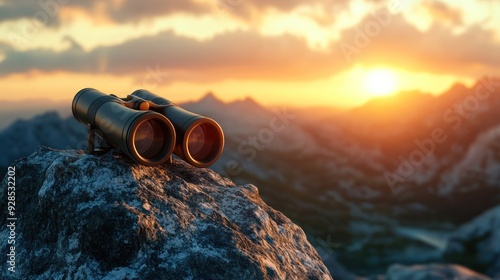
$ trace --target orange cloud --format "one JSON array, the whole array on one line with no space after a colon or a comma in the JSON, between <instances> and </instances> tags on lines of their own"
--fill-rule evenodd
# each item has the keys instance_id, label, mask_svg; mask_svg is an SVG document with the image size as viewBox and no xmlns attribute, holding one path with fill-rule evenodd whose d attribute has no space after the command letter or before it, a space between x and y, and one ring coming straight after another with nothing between
<instances>
[{"instance_id":1,"label":"orange cloud","mask_svg":"<svg viewBox=\"0 0 500 280\"><path fill-rule=\"evenodd\" d=\"M444 3L439 1L424 1L422 3L423 7L431 17L435 20L439 22L445 23L449 23L453 25L462 25L462 17L463 15L461 10L456 8L452 8Z\"/></svg>"},{"instance_id":2,"label":"orange cloud","mask_svg":"<svg viewBox=\"0 0 500 280\"><path fill-rule=\"evenodd\" d=\"M500 60L499 43L495 39L494 32L475 26L456 36L451 29L440 24L435 24L425 32L420 31L406 21L403 16L386 14L384 20L377 20L371 14L355 27L343 31L339 40L331 43L327 51L317 51L309 48L305 38L299 38L291 35L265 36L255 31L236 31L220 34L206 41L199 41L169 32L133 39L117 45L99 47L87 52L80 47L77 42L68 38L71 48L61 52L44 49L38 49L20 52L5 44L0 45L0 50L4 55L4 60L0 62L0 76L36 70L44 72L61 71L81 73L104 73L114 75L129 75L141 80L152 69L168 74L169 79L176 81L207 82L231 79L252 79L284 81L311 80L330 77L357 64L369 66L382 64L411 71L474 77L487 73L495 74L500 72ZM346 55L345 46L349 46L350 53Z\"/></svg>"},{"instance_id":3,"label":"orange cloud","mask_svg":"<svg viewBox=\"0 0 500 280\"><path fill-rule=\"evenodd\" d=\"M13 73L21 73L35 69L46 72L57 71L96 73L104 73L120 75L144 75L147 67L152 68L161 68L161 71L170 73L173 79L184 80L208 81L230 79L266 79L283 80L290 79L299 80L310 79L321 76L327 76L334 72L339 71L345 63L342 58L333 59L332 54L317 52L309 49L305 40L288 35L272 37L266 37L253 32L246 32L240 31L220 35L206 42L200 42L196 40L178 36L170 32L161 33L155 36L144 37L126 42L120 45L97 48L90 52L86 52L73 41L71 49L61 52L41 49L23 52L16 52L12 49L5 50L6 56L5 60L0 63L0 75L7 75Z\"/></svg>"},{"instance_id":4,"label":"orange cloud","mask_svg":"<svg viewBox=\"0 0 500 280\"><path fill-rule=\"evenodd\" d=\"M195 14L212 11L214 6L209 3L202 3L192 0L171 0L167 1L159 0L149 0L137 1L133 0L107 1L93 0L87 1L52 0L30 1L4 0L0 12L0 21L12 19L18 19L26 17L30 19L35 18L43 14L50 19L45 22L49 25L59 22L60 15L59 11L64 8L81 8L85 10L90 14L97 12L106 13L111 18L118 22L133 21L137 21L138 19L164 15L180 12Z\"/></svg>"},{"instance_id":5,"label":"orange cloud","mask_svg":"<svg viewBox=\"0 0 500 280\"><path fill-rule=\"evenodd\" d=\"M373 19L370 15L357 26L343 32L341 41L355 47L355 51L351 56L353 63L360 63L366 65L377 65L382 64L419 72L427 72L439 74L452 74L476 77L485 73L500 73L500 55L498 51L500 44L496 39L493 31L484 29L479 26L473 26L456 36L451 29L440 24L434 24L427 31L423 32L407 22L402 15L392 15L387 26L381 28L376 32L368 30L373 24ZM360 47L356 47L356 39L364 44Z\"/></svg>"}]
</instances>

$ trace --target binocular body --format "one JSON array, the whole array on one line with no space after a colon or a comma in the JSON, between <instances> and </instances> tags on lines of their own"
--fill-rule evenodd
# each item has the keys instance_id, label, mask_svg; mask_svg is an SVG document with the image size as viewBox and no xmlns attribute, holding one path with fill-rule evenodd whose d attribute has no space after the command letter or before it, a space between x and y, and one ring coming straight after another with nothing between
<instances>
[{"instance_id":1,"label":"binocular body","mask_svg":"<svg viewBox=\"0 0 500 280\"><path fill-rule=\"evenodd\" d=\"M89 142L90 150L94 149L91 140L94 136L94 132L109 144L119 149L135 161L147 165L153 166L161 164L171 159L172 152L176 154L190 164L197 167L207 167L214 163L221 155L224 145L224 138L222 130L218 124L213 120L190 112L178 107L174 103L145 90L135 91L128 99L121 99L112 95L107 95L95 89L87 88L78 92L74 98L72 104L73 116L80 122L89 127Z\"/></svg>"}]
</instances>

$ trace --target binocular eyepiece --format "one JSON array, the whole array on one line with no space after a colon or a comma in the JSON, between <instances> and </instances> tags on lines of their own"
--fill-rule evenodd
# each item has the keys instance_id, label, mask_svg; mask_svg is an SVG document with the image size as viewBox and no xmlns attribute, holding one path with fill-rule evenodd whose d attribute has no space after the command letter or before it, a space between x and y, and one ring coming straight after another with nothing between
<instances>
[{"instance_id":1,"label":"binocular eyepiece","mask_svg":"<svg viewBox=\"0 0 500 280\"><path fill-rule=\"evenodd\" d=\"M172 152L190 164L196 167L207 167L214 163L221 155L224 145L224 136L221 127L212 119L198 115L178 107L172 102L145 90L138 90L124 99L119 98L113 95L107 95L95 89L87 88L78 92L74 98L72 104L73 116L80 122L89 127L89 136L87 152L93 152L95 133L109 144L119 149L135 161L142 164L153 166L161 164L171 159Z\"/></svg>"}]
</instances>

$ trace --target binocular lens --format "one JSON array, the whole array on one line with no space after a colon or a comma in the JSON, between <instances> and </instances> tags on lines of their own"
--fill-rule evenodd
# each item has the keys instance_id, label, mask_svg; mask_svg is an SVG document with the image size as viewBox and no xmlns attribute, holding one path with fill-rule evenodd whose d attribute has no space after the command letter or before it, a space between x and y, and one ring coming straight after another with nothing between
<instances>
[{"instance_id":1,"label":"binocular lens","mask_svg":"<svg viewBox=\"0 0 500 280\"><path fill-rule=\"evenodd\" d=\"M220 145L221 141L219 134L215 127L206 123L196 125L191 132L188 137L188 151L191 156L195 161L200 162L211 162L215 156L217 156L220 149Z\"/></svg>"},{"instance_id":2,"label":"binocular lens","mask_svg":"<svg viewBox=\"0 0 500 280\"><path fill-rule=\"evenodd\" d=\"M168 128L164 128L162 123L157 120L148 120L144 122L139 125L134 136L134 145L137 152L141 157L148 159L152 159L158 157L162 152L164 150L169 148L164 146L168 143L165 139L170 136L165 135L165 131L168 131Z\"/></svg>"},{"instance_id":3,"label":"binocular lens","mask_svg":"<svg viewBox=\"0 0 500 280\"><path fill-rule=\"evenodd\" d=\"M138 90L132 93L132 96L138 97L145 100L149 100L157 106L155 110L170 120L175 129L176 141L174 153L190 164L196 167L207 167L213 164L220 156L223 150L224 144L224 135L222 129L217 122L211 119L188 111L179 107L172 102L146 90Z\"/></svg>"},{"instance_id":4,"label":"binocular lens","mask_svg":"<svg viewBox=\"0 0 500 280\"><path fill-rule=\"evenodd\" d=\"M107 95L95 89L87 88L78 92L73 101L72 106L73 115L77 120L85 125L89 126L90 131L94 131L107 142L113 146L118 148L137 162L147 165L153 166L161 164L169 160L174 149L176 136L174 127L170 121L164 116L156 112L132 109L123 105L123 101L116 97ZM89 131L89 138L93 135Z\"/></svg>"}]
</instances>

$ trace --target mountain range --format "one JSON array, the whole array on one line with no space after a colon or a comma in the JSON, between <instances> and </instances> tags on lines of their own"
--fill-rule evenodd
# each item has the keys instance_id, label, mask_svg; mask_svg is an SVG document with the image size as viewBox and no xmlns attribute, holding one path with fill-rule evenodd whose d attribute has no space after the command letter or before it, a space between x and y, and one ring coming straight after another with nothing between
<instances>
[{"instance_id":1,"label":"mountain range","mask_svg":"<svg viewBox=\"0 0 500 280\"><path fill-rule=\"evenodd\" d=\"M221 158L211 168L239 184L252 183L258 186L260 195L269 205L285 214L304 229L310 241L322 254L323 259L329 268L342 266L354 276L373 277L383 273L395 263L407 265L449 262L458 263L493 277L500 277L496 264L480 261L474 255L481 255L481 247L467 258L459 258L450 253L449 240L463 227L500 203L500 78L486 76L470 88L458 83L442 94L435 96L415 91L403 92L393 96L375 99L358 108L345 111L332 110L312 115L302 109L265 107L250 98L229 103L221 102L212 92L196 102L180 104L183 108L211 117L221 124L226 136L226 146ZM40 145L61 148L85 149L86 129L71 118L64 118L55 113L47 113L26 121L16 121L0 133L0 165L5 167L17 158L29 155ZM471 237L470 246L483 243Z\"/></svg>"},{"instance_id":2,"label":"mountain range","mask_svg":"<svg viewBox=\"0 0 500 280\"><path fill-rule=\"evenodd\" d=\"M6 128L16 121L19 120L27 120L44 113L50 111L56 112L63 117L69 117L71 114L71 110L70 101L56 101L40 98L38 99L31 99L18 101L4 100L0 100L0 130Z\"/></svg>"}]
</instances>

